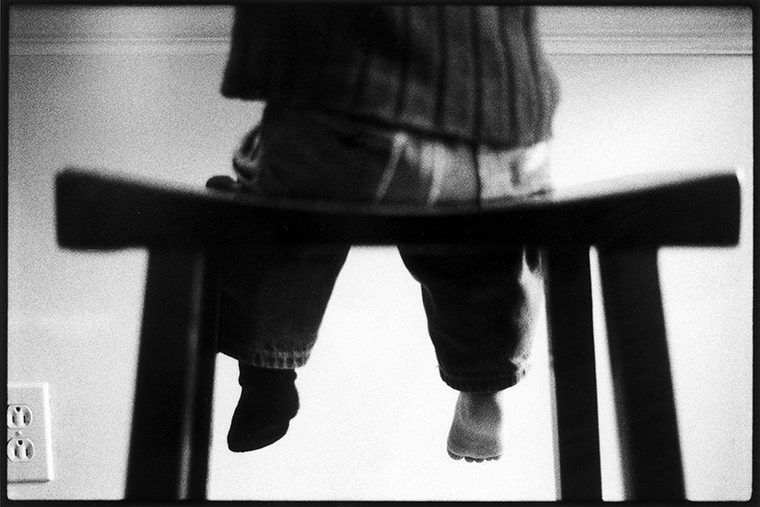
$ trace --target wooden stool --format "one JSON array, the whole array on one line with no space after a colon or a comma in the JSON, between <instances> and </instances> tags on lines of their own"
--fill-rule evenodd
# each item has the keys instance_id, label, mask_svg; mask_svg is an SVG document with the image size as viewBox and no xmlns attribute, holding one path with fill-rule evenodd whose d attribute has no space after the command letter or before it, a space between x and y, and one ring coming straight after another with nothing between
<instances>
[{"instance_id":1,"label":"wooden stool","mask_svg":"<svg viewBox=\"0 0 760 507\"><path fill-rule=\"evenodd\" d=\"M206 495L215 361L219 253L241 241L288 243L347 243L359 245L415 244L422 248L478 244L498 247L528 244L542 248L547 268L547 309L551 366L558 498L565 500L601 500L601 474L589 256L589 246L597 246L616 406L620 426L626 496L639 500L684 499L684 480L657 265L657 249L662 246L730 246L738 243L740 219L740 185L736 170L701 173L649 175L584 186L581 191L558 191L555 195L480 210L469 207L426 213L410 209L356 208L339 204L314 206L199 189L190 189L79 169L65 169L56 178L58 242L62 247L77 250L109 250L136 247L150 250L140 346L126 490L127 500L205 499Z\"/></svg>"}]
</instances>

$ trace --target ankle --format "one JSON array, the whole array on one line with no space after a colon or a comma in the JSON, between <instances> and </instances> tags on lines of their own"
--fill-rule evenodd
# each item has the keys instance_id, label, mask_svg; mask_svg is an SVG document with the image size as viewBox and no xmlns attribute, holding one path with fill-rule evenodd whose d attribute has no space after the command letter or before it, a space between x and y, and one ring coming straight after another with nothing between
<instances>
[{"instance_id":1,"label":"ankle","mask_svg":"<svg viewBox=\"0 0 760 507\"><path fill-rule=\"evenodd\" d=\"M239 374L238 381L242 388L251 387L259 387L274 388L288 386L293 384L297 377L296 371L292 369L281 369L267 368L239 363Z\"/></svg>"}]
</instances>

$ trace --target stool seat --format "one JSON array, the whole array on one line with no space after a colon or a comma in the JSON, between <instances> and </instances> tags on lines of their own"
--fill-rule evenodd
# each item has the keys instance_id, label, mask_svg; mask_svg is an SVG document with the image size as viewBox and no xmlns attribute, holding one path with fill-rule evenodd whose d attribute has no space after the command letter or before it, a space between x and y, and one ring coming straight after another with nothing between
<instances>
[{"instance_id":1,"label":"stool seat","mask_svg":"<svg viewBox=\"0 0 760 507\"><path fill-rule=\"evenodd\" d=\"M308 203L296 200L258 198L146 180L99 171L69 168L58 174L56 188L59 245L74 249L102 249L132 247L187 247L249 241L261 242L344 243L371 245L411 243L423 246L442 244L497 244L653 246L675 245L728 246L739 241L739 173L733 169L699 172L638 175L558 190L549 195L491 203L483 208L462 205L430 211L411 206L361 205L330 203Z\"/></svg>"},{"instance_id":2,"label":"stool seat","mask_svg":"<svg viewBox=\"0 0 760 507\"><path fill-rule=\"evenodd\" d=\"M741 197L740 174L736 169L634 176L591 184L524 199L428 210L406 206L372 206L273 199L147 180L95 170L65 168L56 177L57 234L59 246L80 252L145 247L149 255L125 495L128 500L201 500L206 498L216 343L220 259L226 249L251 243L387 245L402 244L433 252L439 248L498 248L529 244L541 249L544 257L557 493L561 500L593 501L602 499L589 247L597 247L616 412L618 416L625 492L628 499L661 501L685 498L681 451L657 263L657 248L664 246L733 246L739 242Z\"/></svg>"}]
</instances>

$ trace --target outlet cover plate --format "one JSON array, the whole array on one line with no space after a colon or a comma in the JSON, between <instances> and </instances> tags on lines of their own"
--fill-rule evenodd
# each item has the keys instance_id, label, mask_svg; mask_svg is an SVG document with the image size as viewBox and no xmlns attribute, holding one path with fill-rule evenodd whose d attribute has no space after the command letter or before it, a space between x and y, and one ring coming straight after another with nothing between
<instances>
[{"instance_id":1,"label":"outlet cover plate","mask_svg":"<svg viewBox=\"0 0 760 507\"><path fill-rule=\"evenodd\" d=\"M53 480L51 424L48 383L36 383L34 384L8 384L6 417L7 437L6 444L8 449L7 464L7 482L45 482ZM15 455L11 460L10 442L15 439L27 446L31 441L34 451L29 459L19 459Z\"/></svg>"}]
</instances>

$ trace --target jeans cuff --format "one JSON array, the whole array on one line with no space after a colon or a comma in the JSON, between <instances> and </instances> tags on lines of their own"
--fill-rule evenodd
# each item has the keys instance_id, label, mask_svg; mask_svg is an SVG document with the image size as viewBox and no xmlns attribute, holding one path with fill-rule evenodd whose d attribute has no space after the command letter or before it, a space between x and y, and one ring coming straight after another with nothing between
<instances>
[{"instance_id":1,"label":"jeans cuff","mask_svg":"<svg viewBox=\"0 0 760 507\"><path fill-rule=\"evenodd\" d=\"M439 367L440 376L445 383L457 391L483 393L497 392L506 389L515 385L524 378L527 372L527 368L522 368L518 370L508 373L472 375L456 375L448 373Z\"/></svg>"},{"instance_id":2,"label":"jeans cuff","mask_svg":"<svg viewBox=\"0 0 760 507\"><path fill-rule=\"evenodd\" d=\"M220 352L233 358L242 363L263 368L278 369L294 369L304 366L310 357L311 350L297 351L246 350L229 347L220 347Z\"/></svg>"}]
</instances>

